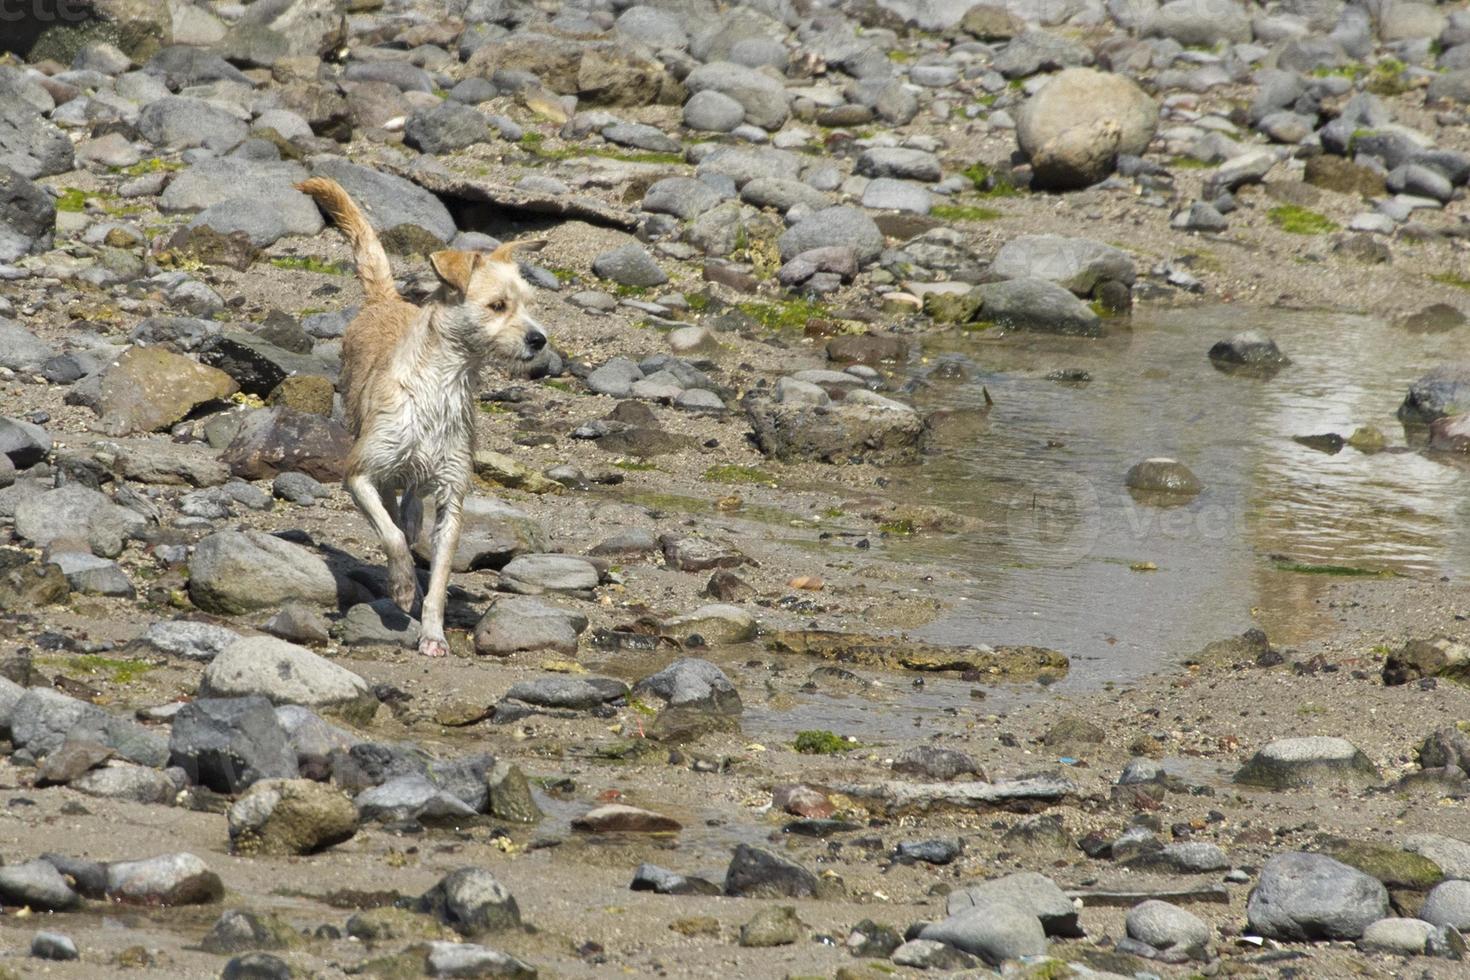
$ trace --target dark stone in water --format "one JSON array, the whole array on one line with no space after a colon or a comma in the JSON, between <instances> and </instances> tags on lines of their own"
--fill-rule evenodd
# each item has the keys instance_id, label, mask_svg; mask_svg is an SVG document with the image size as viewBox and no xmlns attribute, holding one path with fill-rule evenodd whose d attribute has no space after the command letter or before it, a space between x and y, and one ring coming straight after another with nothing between
<instances>
[{"instance_id":1,"label":"dark stone in water","mask_svg":"<svg viewBox=\"0 0 1470 980\"><path fill-rule=\"evenodd\" d=\"M1346 439L1335 433L1327 433L1317 435L1293 436L1293 441L1307 447L1330 455L1334 455L1341 451L1346 444Z\"/></svg>"},{"instance_id":2,"label":"dark stone in water","mask_svg":"<svg viewBox=\"0 0 1470 980\"><path fill-rule=\"evenodd\" d=\"M782 827L782 833L825 839L835 834L855 832L862 829L862 825L847 821L835 819L809 818L789 822Z\"/></svg>"},{"instance_id":3,"label":"dark stone in water","mask_svg":"<svg viewBox=\"0 0 1470 980\"><path fill-rule=\"evenodd\" d=\"M1213 367L1227 373L1237 373L1250 376L1270 377L1292 362L1282 353L1274 341L1259 331L1247 331L1212 345L1208 355Z\"/></svg>"},{"instance_id":4,"label":"dark stone in water","mask_svg":"<svg viewBox=\"0 0 1470 980\"><path fill-rule=\"evenodd\" d=\"M1412 383L1397 413L1398 419L1406 425L1426 426L1438 418L1470 411L1470 363L1438 367Z\"/></svg>"}]
</instances>

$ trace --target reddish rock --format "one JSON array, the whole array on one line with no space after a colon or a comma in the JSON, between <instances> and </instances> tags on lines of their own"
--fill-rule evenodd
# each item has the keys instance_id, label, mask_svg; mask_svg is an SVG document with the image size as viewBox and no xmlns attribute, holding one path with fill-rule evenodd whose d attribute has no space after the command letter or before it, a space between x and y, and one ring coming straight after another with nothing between
<instances>
[{"instance_id":1,"label":"reddish rock","mask_svg":"<svg viewBox=\"0 0 1470 980\"><path fill-rule=\"evenodd\" d=\"M605 804L587 812L571 822L571 830L586 833L674 833L682 829L682 825L670 817L640 808L621 804Z\"/></svg>"},{"instance_id":2,"label":"reddish rock","mask_svg":"<svg viewBox=\"0 0 1470 980\"><path fill-rule=\"evenodd\" d=\"M784 812L807 818L823 819L832 817L836 811L836 807L824 791L815 787L804 784L792 784L777 787L773 792L773 805Z\"/></svg>"},{"instance_id":3,"label":"reddish rock","mask_svg":"<svg viewBox=\"0 0 1470 980\"><path fill-rule=\"evenodd\" d=\"M251 414L221 457L235 475L248 480L270 479L282 472L298 471L324 482L342 480L347 455L352 445L352 437L339 423L320 415L301 412L284 405Z\"/></svg>"},{"instance_id":4,"label":"reddish rock","mask_svg":"<svg viewBox=\"0 0 1470 980\"><path fill-rule=\"evenodd\" d=\"M1430 447L1435 450L1470 454L1470 413L1438 418L1430 426Z\"/></svg>"}]
</instances>

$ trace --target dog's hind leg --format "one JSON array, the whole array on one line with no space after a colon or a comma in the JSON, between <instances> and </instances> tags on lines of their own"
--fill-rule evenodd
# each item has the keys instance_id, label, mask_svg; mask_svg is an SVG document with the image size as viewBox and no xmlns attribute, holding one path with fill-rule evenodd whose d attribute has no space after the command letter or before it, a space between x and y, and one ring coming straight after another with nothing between
<instances>
[{"instance_id":1,"label":"dog's hind leg","mask_svg":"<svg viewBox=\"0 0 1470 980\"><path fill-rule=\"evenodd\" d=\"M346 486L357 505L378 533L387 558L390 594L396 604L406 612L410 611L417 591L417 582L408 542L389 510L381 490L366 474L358 473L347 478Z\"/></svg>"},{"instance_id":2,"label":"dog's hind leg","mask_svg":"<svg viewBox=\"0 0 1470 980\"><path fill-rule=\"evenodd\" d=\"M417 484L410 482L403 488L398 507L397 521L411 547L418 539L423 523L423 501Z\"/></svg>"},{"instance_id":3,"label":"dog's hind leg","mask_svg":"<svg viewBox=\"0 0 1470 980\"><path fill-rule=\"evenodd\" d=\"M448 580L461 529L462 517L463 489L456 489L444 494L436 494L436 508L429 581L423 601L419 652L426 656L436 657L448 655L449 650L443 627Z\"/></svg>"}]
</instances>

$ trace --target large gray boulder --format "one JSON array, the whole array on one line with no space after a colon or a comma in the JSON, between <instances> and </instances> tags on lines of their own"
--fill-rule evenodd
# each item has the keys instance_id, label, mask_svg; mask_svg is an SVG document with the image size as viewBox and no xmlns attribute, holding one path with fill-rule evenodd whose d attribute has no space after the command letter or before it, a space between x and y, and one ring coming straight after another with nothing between
<instances>
[{"instance_id":1,"label":"large gray boulder","mask_svg":"<svg viewBox=\"0 0 1470 980\"><path fill-rule=\"evenodd\" d=\"M235 615L262 609L275 608L291 600L334 606L343 598L357 598L357 590L336 578L324 559L310 549L258 531L219 531L200 540L190 560L189 596L200 609L218 614Z\"/></svg>"},{"instance_id":2,"label":"large gray boulder","mask_svg":"<svg viewBox=\"0 0 1470 980\"><path fill-rule=\"evenodd\" d=\"M1050 936L1077 937L1084 935L1079 920L1078 910L1054 881L1036 872L1020 872L951 891L947 899L947 913L953 917L973 907L997 903L1027 911L1039 920L1046 934Z\"/></svg>"},{"instance_id":3,"label":"large gray boulder","mask_svg":"<svg viewBox=\"0 0 1470 980\"><path fill-rule=\"evenodd\" d=\"M1019 236L1005 243L992 261L990 271L1003 279L1036 278L1053 282L1080 296L1090 296L1097 283L1110 280L1131 284L1136 277L1132 260L1118 248L1090 239L1048 234Z\"/></svg>"},{"instance_id":4,"label":"large gray boulder","mask_svg":"<svg viewBox=\"0 0 1470 980\"><path fill-rule=\"evenodd\" d=\"M55 355L54 349L19 322L0 315L0 367L29 374L39 372L44 364Z\"/></svg>"},{"instance_id":5,"label":"large gray boulder","mask_svg":"<svg viewBox=\"0 0 1470 980\"><path fill-rule=\"evenodd\" d=\"M160 198L159 209L170 212L202 211L237 201L258 203L262 200L271 200L273 211L287 234L311 236L319 233L325 227L320 212L310 198L295 189L294 185L307 178L307 170L295 162L255 161L225 157L203 160L176 175Z\"/></svg>"},{"instance_id":6,"label":"large gray boulder","mask_svg":"<svg viewBox=\"0 0 1470 980\"><path fill-rule=\"evenodd\" d=\"M1247 917L1250 930L1263 937L1285 941L1353 940L1359 938L1369 924L1386 916L1389 909L1388 893L1382 883L1365 873L1324 855L1298 852L1291 852L1272 857L1262 868L1258 883L1247 901Z\"/></svg>"},{"instance_id":7,"label":"large gray boulder","mask_svg":"<svg viewBox=\"0 0 1470 980\"><path fill-rule=\"evenodd\" d=\"M986 901L962 910L937 923L931 923L922 929L918 938L941 942L981 958L993 965L1024 956L1039 956L1047 951L1047 939L1040 920L1026 908L1000 901Z\"/></svg>"},{"instance_id":8,"label":"large gray boulder","mask_svg":"<svg viewBox=\"0 0 1470 980\"><path fill-rule=\"evenodd\" d=\"M1397 413L1399 420L1409 425L1427 425L1437 419L1470 411L1470 363L1444 365L1434 369L1412 383Z\"/></svg>"},{"instance_id":9,"label":"large gray boulder","mask_svg":"<svg viewBox=\"0 0 1470 980\"><path fill-rule=\"evenodd\" d=\"M219 653L206 668L201 679L200 694L206 697L242 697L261 695L275 705L299 705L319 710L332 711L361 720L371 717L377 706L377 699L367 682L360 676L302 647L273 637L255 636L238 640Z\"/></svg>"},{"instance_id":10,"label":"large gray boulder","mask_svg":"<svg viewBox=\"0 0 1470 980\"><path fill-rule=\"evenodd\" d=\"M884 247L884 236L872 218L862 209L849 206L839 206L824 209L811 214L796 223L780 236L778 244L782 261L789 261L802 253L819 247L834 246L847 247L853 250L860 265L865 265L878 258Z\"/></svg>"},{"instance_id":11,"label":"large gray boulder","mask_svg":"<svg viewBox=\"0 0 1470 980\"><path fill-rule=\"evenodd\" d=\"M15 528L17 533L34 546L43 548L57 541L85 542L94 555L112 558L121 553L124 542L142 531L148 521L138 512L117 504L101 492L75 482L22 500L15 508Z\"/></svg>"},{"instance_id":12,"label":"large gray boulder","mask_svg":"<svg viewBox=\"0 0 1470 980\"><path fill-rule=\"evenodd\" d=\"M1296 788L1322 785L1360 787L1378 782L1380 777L1376 766L1349 740L1334 737L1313 736L1275 739L1257 752L1235 776L1235 782L1274 789Z\"/></svg>"},{"instance_id":13,"label":"large gray boulder","mask_svg":"<svg viewBox=\"0 0 1470 980\"><path fill-rule=\"evenodd\" d=\"M716 61L696 68L686 77L685 84L691 93L716 91L736 101L745 109L745 122L771 130L779 129L790 116L789 100L785 88L779 81L757 70L733 63Z\"/></svg>"},{"instance_id":14,"label":"large gray boulder","mask_svg":"<svg viewBox=\"0 0 1470 980\"><path fill-rule=\"evenodd\" d=\"M351 163L339 157L320 157L312 162L312 176L323 176L336 180L364 210L370 223L381 236L391 233L396 229L420 229L438 240L447 242L457 234L457 228L446 206L432 193L405 179Z\"/></svg>"},{"instance_id":15,"label":"large gray boulder","mask_svg":"<svg viewBox=\"0 0 1470 980\"><path fill-rule=\"evenodd\" d=\"M14 169L0 164L0 261L11 262L29 253L44 251L51 246L56 217L55 205L50 195Z\"/></svg>"},{"instance_id":16,"label":"large gray boulder","mask_svg":"<svg viewBox=\"0 0 1470 980\"><path fill-rule=\"evenodd\" d=\"M784 462L809 461L844 463L856 461L884 464L917 462L929 433L923 416L906 405L877 395L881 401L864 403L850 394L844 401L830 405L803 404L794 400L782 401L752 393L742 401L758 448L767 455Z\"/></svg>"},{"instance_id":17,"label":"large gray boulder","mask_svg":"<svg viewBox=\"0 0 1470 980\"><path fill-rule=\"evenodd\" d=\"M1007 329L1079 336L1099 336L1102 331L1101 319L1094 311L1065 288L1047 280L1035 278L1022 278L979 286L973 291L982 299L979 318Z\"/></svg>"},{"instance_id":18,"label":"large gray boulder","mask_svg":"<svg viewBox=\"0 0 1470 980\"><path fill-rule=\"evenodd\" d=\"M292 779L298 776L297 756L270 702L265 697L198 698L184 705L174 717L169 745L169 764L183 769L192 783L225 793L239 793L261 779Z\"/></svg>"},{"instance_id":19,"label":"large gray boulder","mask_svg":"<svg viewBox=\"0 0 1470 980\"><path fill-rule=\"evenodd\" d=\"M0 165L31 179L65 173L74 167L74 153L70 139L36 109L22 102L11 100L0 101Z\"/></svg>"},{"instance_id":20,"label":"large gray boulder","mask_svg":"<svg viewBox=\"0 0 1470 980\"><path fill-rule=\"evenodd\" d=\"M90 740L109 747L121 758L146 766L161 767L169 757L166 744L161 736L128 719L109 714L98 707L46 688L31 688L25 690L9 709L9 721L12 743L39 758L57 750L68 740Z\"/></svg>"},{"instance_id":21,"label":"large gray boulder","mask_svg":"<svg viewBox=\"0 0 1470 980\"><path fill-rule=\"evenodd\" d=\"M216 104L191 97L171 96L149 103L138 116L138 132L155 146L173 149L200 147L223 153L243 142L248 133L248 126L241 118Z\"/></svg>"},{"instance_id":22,"label":"large gray boulder","mask_svg":"<svg viewBox=\"0 0 1470 980\"><path fill-rule=\"evenodd\" d=\"M1222 42L1244 43L1252 39L1251 21L1244 7L1233 0L1172 0L1161 6L1145 25L1145 34L1169 38L1183 45L1213 46Z\"/></svg>"},{"instance_id":23,"label":"large gray boulder","mask_svg":"<svg viewBox=\"0 0 1470 980\"><path fill-rule=\"evenodd\" d=\"M1118 154L1141 155L1147 148L1158 126L1158 104L1128 77L1088 68L1069 68L1057 74L1023 104L1016 118L1018 146L1036 169L1035 178L1040 189L1067 190L1096 182L1112 171Z\"/></svg>"}]
</instances>

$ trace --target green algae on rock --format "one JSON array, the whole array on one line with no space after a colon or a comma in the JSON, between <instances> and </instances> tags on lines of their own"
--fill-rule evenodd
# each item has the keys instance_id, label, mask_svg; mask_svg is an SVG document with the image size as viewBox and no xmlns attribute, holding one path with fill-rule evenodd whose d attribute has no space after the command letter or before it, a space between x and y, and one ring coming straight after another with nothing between
<instances>
[{"instance_id":1,"label":"green algae on rock","mask_svg":"<svg viewBox=\"0 0 1470 980\"><path fill-rule=\"evenodd\" d=\"M898 637L824 630L786 630L774 633L767 640L768 649L780 653L814 655L826 660L855 665L927 672L950 671L981 675L989 680L1034 680L1043 676L1058 677L1069 670L1069 659L1059 652L1035 646L966 647L937 645Z\"/></svg>"}]
</instances>

